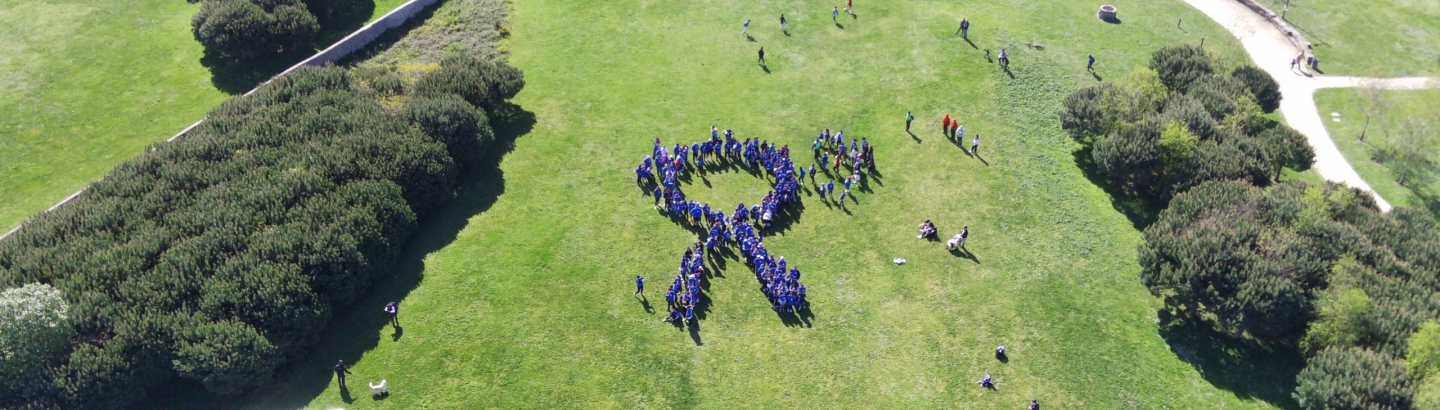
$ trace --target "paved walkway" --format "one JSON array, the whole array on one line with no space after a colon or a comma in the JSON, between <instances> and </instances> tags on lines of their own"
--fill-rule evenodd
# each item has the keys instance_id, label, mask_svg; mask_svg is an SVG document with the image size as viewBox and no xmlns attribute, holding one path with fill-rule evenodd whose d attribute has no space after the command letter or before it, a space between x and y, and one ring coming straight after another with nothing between
<instances>
[{"instance_id":1,"label":"paved walkway","mask_svg":"<svg viewBox=\"0 0 1440 410\"><path fill-rule=\"evenodd\" d=\"M1229 30L1242 44L1256 66L1270 74L1279 84L1283 98L1280 109L1287 123L1305 136L1315 152L1315 169L1322 178L1370 192L1383 211L1390 211L1391 205L1377 194L1346 160L1328 134L1314 101L1314 90L1325 88L1344 88L1367 87L1390 89L1440 88L1440 79L1418 77L1383 79L1316 75L1311 77L1291 69L1289 63L1300 51L1281 30L1257 13L1234 0L1184 0Z\"/></svg>"}]
</instances>

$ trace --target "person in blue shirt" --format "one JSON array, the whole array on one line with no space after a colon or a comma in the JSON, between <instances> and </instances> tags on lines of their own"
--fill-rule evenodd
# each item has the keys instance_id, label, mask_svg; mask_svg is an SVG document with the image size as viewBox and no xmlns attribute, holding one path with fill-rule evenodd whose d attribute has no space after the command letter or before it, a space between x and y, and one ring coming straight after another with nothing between
<instances>
[{"instance_id":1,"label":"person in blue shirt","mask_svg":"<svg viewBox=\"0 0 1440 410\"><path fill-rule=\"evenodd\" d=\"M662 190L660 187L656 187L653 191L653 195L655 199L655 204L658 209L661 202L662 196Z\"/></svg>"},{"instance_id":2,"label":"person in blue shirt","mask_svg":"<svg viewBox=\"0 0 1440 410\"><path fill-rule=\"evenodd\" d=\"M676 309L676 292L674 287L667 292L666 297L667 304L668 310L672 310L672 311Z\"/></svg>"},{"instance_id":3,"label":"person in blue shirt","mask_svg":"<svg viewBox=\"0 0 1440 410\"><path fill-rule=\"evenodd\" d=\"M645 277L637 274L636 281L636 291L634 295L639 297L644 298L644 283Z\"/></svg>"},{"instance_id":4,"label":"person in blue shirt","mask_svg":"<svg viewBox=\"0 0 1440 410\"><path fill-rule=\"evenodd\" d=\"M851 188L853 180L853 178L847 178L845 179L844 179L843 183L847 191Z\"/></svg>"}]
</instances>

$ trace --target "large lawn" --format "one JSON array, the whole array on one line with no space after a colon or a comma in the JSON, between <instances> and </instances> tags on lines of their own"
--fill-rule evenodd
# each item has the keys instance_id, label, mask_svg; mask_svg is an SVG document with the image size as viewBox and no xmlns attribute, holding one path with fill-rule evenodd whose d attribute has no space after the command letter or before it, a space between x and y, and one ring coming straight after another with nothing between
<instances>
[{"instance_id":1,"label":"large lawn","mask_svg":"<svg viewBox=\"0 0 1440 410\"><path fill-rule=\"evenodd\" d=\"M1317 55L1321 60L1320 68L1327 74L1392 77L1407 76L1431 76L1440 75L1440 27L1440 1L1430 0L1289 0L1290 8L1284 17L1305 34L1314 45ZM1287 0L1259 0L1277 13L1281 13Z\"/></svg>"},{"instance_id":2,"label":"large lawn","mask_svg":"<svg viewBox=\"0 0 1440 410\"><path fill-rule=\"evenodd\" d=\"M198 119L228 96L221 89L236 82L212 78L212 72L202 65L203 49L191 34L190 21L198 6L181 0L0 0L0 194L0 234L11 229L33 214L42 211L99 177L120 162L139 154L147 145L166 139ZM373 19L401 4L404 0L375 0L373 9L359 8ZM365 19L356 18L354 23L336 30L357 28ZM339 39L333 29L323 34L325 40Z\"/></svg>"},{"instance_id":3,"label":"large lawn","mask_svg":"<svg viewBox=\"0 0 1440 410\"><path fill-rule=\"evenodd\" d=\"M1223 29L1178 1L1121 0L1118 26L1094 19L1095 5L1061 1L982 1L966 8L947 1L858 1L858 18L842 17L841 27L828 21L834 0L730 2L515 0L512 14L511 61L525 71L529 86L514 100L527 114L501 128L501 134L522 133L495 169L469 176L455 202L427 220L393 275L339 316L298 372L282 373L254 407L371 408L921 408L1018 409L1034 397L1051 409L1264 408L1286 404L1294 363L1263 356L1222 365L1216 349L1191 337L1162 338L1154 300L1139 282L1134 254L1141 237L1135 226L1075 164L1075 145L1060 131L1055 114L1068 91L1097 81L1083 69L1086 54L1098 56L1098 77L1119 78L1161 45L1207 39L1206 47L1232 62L1244 55ZM651 208L651 200L633 185L633 169L658 137L669 143L706 139L710 124L797 147L801 153L822 126L876 143L880 172L843 210L807 195L802 215L766 245L805 272L815 315L802 323L787 323L770 310L748 269L731 258L708 283L709 309L694 332L662 323L664 286L694 235ZM766 183L742 172L694 177L690 195L720 204L755 203ZM947 111L982 136L981 160L966 156L939 134L938 119ZM939 243L916 240L915 225L932 218L947 237L968 223L973 256L953 256ZM338 389L327 370L340 357L353 364L348 393ZM637 273L651 277L649 311L630 295ZM403 331L383 325L382 304L399 299ZM983 49L1010 51L1013 77L985 59ZM372 401L365 383L387 378L392 396ZM953 34L962 15L971 18L974 48ZM997 378L998 391L985 391L973 383L988 372ZM918 116L913 137L902 130L906 109ZM1012 351L1008 363L995 360L991 350L1002 343ZM790 20L791 36L779 34L776 18L782 11ZM753 43L738 32L744 19L752 19ZM768 73L754 62L760 46L767 50ZM1023 41L1039 41L1045 50L1024 49ZM1181 17L1192 23L1182 32L1173 23Z\"/></svg>"},{"instance_id":4,"label":"large lawn","mask_svg":"<svg viewBox=\"0 0 1440 410\"><path fill-rule=\"evenodd\" d=\"M1396 206L1440 206L1435 195L1440 193L1440 185L1433 181L1403 186L1397 182L1398 176L1390 168L1376 160L1380 147L1385 145L1390 134L1406 132L1403 123L1409 119L1431 123L1430 138L1440 138L1435 132L1440 132L1440 116L1437 112L1440 90L1416 90L1388 91L1353 89L1329 89L1316 92L1316 103L1323 118L1331 118L1331 113L1340 113L1339 121L1326 120L1327 129L1347 160L1376 192ZM1375 117L1366 125L1372 102L1377 100L1385 113L1383 117ZM1425 196L1430 196L1432 203L1426 203ZM1363 131L1365 137L1364 141L1358 140Z\"/></svg>"}]
</instances>

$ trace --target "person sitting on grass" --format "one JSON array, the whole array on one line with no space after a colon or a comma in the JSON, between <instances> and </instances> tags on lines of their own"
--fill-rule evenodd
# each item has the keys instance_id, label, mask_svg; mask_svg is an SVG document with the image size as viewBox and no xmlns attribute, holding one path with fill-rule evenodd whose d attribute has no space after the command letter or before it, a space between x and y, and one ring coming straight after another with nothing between
<instances>
[{"instance_id":1,"label":"person sitting on grass","mask_svg":"<svg viewBox=\"0 0 1440 410\"><path fill-rule=\"evenodd\" d=\"M933 238L936 234L936 229L933 223L929 220L925 220L919 227L919 234L916 238L921 239Z\"/></svg>"},{"instance_id":2,"label":"person sitting on grass","mask_svg":"<svg viewBox=\"0 0 1440 410\"><path fill-rule=\"evenodd\" d=\"M958 249L960 245L960 242L962 238L961 234L957 233L956 235L946 242L946 249L953 251Z\"/></svg>"},{"instance_id":3,"label":"person sitting on grass","mask_svg":"<svg viewBox=\"0 0 1440 410\"><path fill-rule=\"evenodd\" d=\"M997 347L995 354L997 358L1002 358L1002 359L1006 357L1006 350L1005 346L1002 345Z\"/></svg>"}]
</instances>

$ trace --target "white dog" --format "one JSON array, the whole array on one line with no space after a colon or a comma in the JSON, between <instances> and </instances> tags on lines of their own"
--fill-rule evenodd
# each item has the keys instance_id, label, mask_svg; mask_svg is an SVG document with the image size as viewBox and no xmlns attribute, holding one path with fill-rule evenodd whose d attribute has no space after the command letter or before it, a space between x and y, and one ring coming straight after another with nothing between
<instances>
[{"instance_id":1,"label":"white dog","mask_svg":"<svg viewBox=\"0 0 1440 410\"><path fill-rule=\"evenodd\" d=\"M946 248L949 250L956 250L960 245L962 239L960 234L957 234L951 239L946 242Z\"/></svg>"},{"instance_id":2,"label":"white dog","mask_svg":"<svg viewBox=\"0 0 1440 410\"><path fill-rule=\"evenodd\" d=\"M372 391L372 396L378 396L388 394L387 381L382 379L382 381L377 384L373 382L370 382L369 385Z\"/></svg>"}]
</instances>

